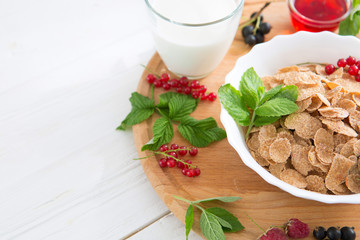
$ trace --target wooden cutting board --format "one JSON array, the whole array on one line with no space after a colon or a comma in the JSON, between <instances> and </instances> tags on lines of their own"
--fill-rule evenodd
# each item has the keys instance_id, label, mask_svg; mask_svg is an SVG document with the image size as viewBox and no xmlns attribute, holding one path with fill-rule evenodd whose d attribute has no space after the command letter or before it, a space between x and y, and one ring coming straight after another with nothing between
<instances>
[{"instance_id":1,"label":"wooden cutting board","mask_svg":"<svg viewBox=\"0 0 360 240\"><path fill-rule=\"evenodd\" d=\"M226 234L226 239L256 239L262 232L246 215L251 216L262 228L266 229L272 225L281 226L290 218L296 217L309 224L312 230L316 226L321 225L325 227L336 226L354 226L360 236L360 215L360 205L332 204L325 204L295 197L269 184L254 172L243 164L239 156L225 139L204 148L200 148L197 157L191 157L187 155L185 159L191 159L202 171L200 176L195 178L185 177L178 168L159 168L158 163L159 157L151 157L141 161L144 171L156 192L171 211L183 222L188 205L171 197L177 195L190 200L195 200L218 196L239 196L243 199L233 203L210 202L202 205L206 207L223 207L235 214L246 228L242 232ZM205 78L201 80L201 84L205 84L208 88L208 92L215 92L224 82L225 76L234 66L236 59L248 52L251 48L244 43L239 30L234 41L225 58L215 71ZM276 35L294 33L285 1L272 2L263 13L264 19L272 25L272 31L265 37L266 42ZM152 127L156 117L153 117L133 127L134 136L140 158L146 156L150 152L141 152L141 147L152 138ZM201 119L211 116L215 118L221 128L222 126L219 118L220 112L220 103L218 99L214 102L206 101L201 101L192 116L197 119ZM247 19L251 13L261 8L266 1L254 1L246 0L243 12L243 19ZM166 68L158 54L155 54L148 64L148 68L157 73L168 72ZM150 96L150 86L145 79L148 72L144 71L139 83L137 91L144 95ZM175 135L171 143L188 146L190 145L180 135L174 126ZM197 208L195 212L193 230L201 236L199 222L200 212ZM156 89L155 96L164 91ZM311 234L307 239L314 239Z\"/></svg>"}]
</instances>

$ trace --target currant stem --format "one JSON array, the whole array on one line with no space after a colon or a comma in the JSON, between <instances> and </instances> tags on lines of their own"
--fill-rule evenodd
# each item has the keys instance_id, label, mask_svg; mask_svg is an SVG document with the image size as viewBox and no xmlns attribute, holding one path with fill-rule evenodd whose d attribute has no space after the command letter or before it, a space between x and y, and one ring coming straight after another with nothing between
<instances>
[{"instance_id":1,"label":"currant stem","mask_svg":"<svg viewBox=\"0 0 360 240\"><path fill-rule=\"evenodd\" d=\"M271 2L266 2L262 8L256 13L254 17L249 19L249 20L244 23L240 24L239 27L241 29L246 26L250 24L256 20L263 10L271 4Z\"/></svg>"},{"instance_id":2,"label":"currant stem","mask_svg":"<svg viewBox=\"0 0 360 240\"><path fill-rule=\"evenodd\" d=\"M139 64L143 67L149 72L153 74L158 78L161 78L161 76L157 74L150 69L146 66L143 64Z\"/></svg>"},{"instance_id":3,"label":"currant stem","mask_svg":"<svg viewBox=\"0 0 360 240\"><path fill-rule=\"evenodd\" d=\"M165 156L166 157L170 157L174 159L174 160L178 162L182 162L185 166L187 166L191 168L195 168L197 167L193 165L188 163L185 161L181 159L176 158L173 156L166 153L166 152L170 152L175 151L177 150L168 150L164 152L157 151L153 151L155 155L156 154L160 154ZM181 149L178 151L182 150L184 149Z\"/></svg>"}]
</instances>

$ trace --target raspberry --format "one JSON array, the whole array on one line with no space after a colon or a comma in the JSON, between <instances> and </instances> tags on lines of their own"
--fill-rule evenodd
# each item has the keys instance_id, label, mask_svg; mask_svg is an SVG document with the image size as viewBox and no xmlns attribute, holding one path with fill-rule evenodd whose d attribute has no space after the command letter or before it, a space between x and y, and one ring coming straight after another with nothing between
<instances>
[{"instance_id":1,"label":"raspberry","mask_svg":"<svg viewBox=\"0 0 360 240\"><path fill-rule=\"evenodd\" d=\"M294 218L292 218L287 222L286 226L285 231L290 238L304 238L308 236L310 232L310 230L307 224L302 222L298 219Z\"/></svg>"},{"instance_id":2,"label":"raspberry","mask_svg":"<svg viewBox=\"0 0 360 240\"><path fill-rule=\"evenodd\" d=\"M288 240L287 236L285 234L281 229L277 228L270 228L267 232L261 235L257 240Z\"/></svg>"}]
</instances>

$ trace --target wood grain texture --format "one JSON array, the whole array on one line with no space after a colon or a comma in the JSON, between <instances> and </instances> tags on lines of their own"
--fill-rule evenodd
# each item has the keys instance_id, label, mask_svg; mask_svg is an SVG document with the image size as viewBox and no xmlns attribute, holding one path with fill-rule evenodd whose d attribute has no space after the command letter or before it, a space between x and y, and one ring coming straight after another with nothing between
<instances>
[{"instance_id":1,"label":"wood grain texture","mask_svg":"<svg viewBox=\"0 0 360 240\"><path fill-rule=\"evenodd\" d=\"M282 225L290 218L295 217L307 222L312 229L319 224L325 227L334 226L352 226L360 230L360 218L354 213L360 211L360 205L335 204L331 205L303 199L295 197L267 183L253 171L244 165L236 152L228 143L226 139L199 150L199 154L191 160L203 171L199 178L185 178L178 169L160 168L155 157L142 160L142 165L149 180L159 196L173 213L184 223L187 204L174 199L171 195L178 195L191 200L220 196L239 196L243 198L235 203L210 202L203 205L207 207L218 206L223 207L234 213L246 228L243 232L225 234L227 239L256 239L262 232L246 215L251 216L264 230L271 225ZM250 47L244 44L240 31L238 31L235 40L225 58L217 69L207 77L201 80L201 83L206 85L209 91L216 91L224 82L225 76L233 67L237 58L249 51ZM279 34L289 34L294 32L290 22L287 6L284 1L272 3L264 12L264 17L273 27L270 34L266 35L266 41ZM152 138L151 128L156 116L133 127L135 141L140 157L146 156L147 152L141 152L141 147ZM202 119L210 116L214 117L222 128L219 118L220 112L220 101L214 102L201 102L192 116L198 119ZM168 71L159 57L156 53L147 66L157 73ZM257 10L265 3L261 1L246 1L244 8L243 17L247 18L252 12ZM144 77L149 73L145 71L138 85L138 93L150 96L150 88ZM201 235L199 224L200 211L196 210L193 230ZM189 145L175 130L175 135L171 143ZM155 90L155 96L163 92L160 90ZM311 235L308 239L312 239Z\"/></svg>"}]
</instances>

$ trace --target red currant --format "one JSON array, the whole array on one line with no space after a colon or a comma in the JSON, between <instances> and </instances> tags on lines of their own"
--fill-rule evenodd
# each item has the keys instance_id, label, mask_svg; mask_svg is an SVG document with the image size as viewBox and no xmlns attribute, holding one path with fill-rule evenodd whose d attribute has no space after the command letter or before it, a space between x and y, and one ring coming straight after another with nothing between
<instances>
[{"instance_id":1,"label":"red currant","mask_svg":"<svg viewBox=\"0 0 360 240\"><path fill-rule=\"evenodd\" d=\"M348 70L348 73L353 76L357 75L358 74L359 68L355 65L351 65Z\"/></svg>"},{"instance_id":2,"label":"red currant","mask_svg":"<svg viewBox=\"0 0 360 240\"><path fill-rule=\"evenodd\" d=\"M199 92L201 93L205 93L207 91L207 87L205 85L201 85L199 88Z\"/></svg>"},{"instance_id":3,"label":"red currant","mask_svg":"<svg viewBox=\"0 0 360 240\"><path fill-rule=\"evenodd\" d=\"M175 158L178 158L178 154L175 152L169 152L168 154Z\"/></svg>"},{"instance_id":4,"label":"red currant","mask_svg":"<svg viewBox=\"0 0 360 240\"><path fill-rule=\"evenodd\" d=\"M207 100L208 99L208 95L207 95L204 93L203 93L200 95L200 99L203 100Z\"/></svg>"},{"instance_id":5,"label":"red currant","mask_svg":"<svg viewBox=\"0 0 360 240\"><path fill-rule=\"evenodd\" d=\"M191 93L191 88L189 87L185 87L184 89L184 93L187 94L187 95Z\"/></svg>"},{"instance_id":6,"label":"red currant","mask_svg":"<svg viewBox=\"0 0 360 240\"><path fill-rule=\"evenodd\" d=\"M176 166L176 162L175 159L171 159L167 160L167 166L170 168L172 168Z\"/></svg>"},{"instance_id":7,"label":"red currant","mask_svg":"<svg viewBox=\"0 0 360 240\"><path fill-rule=\"evenodd\" d=\"M183 162L178 161L177 163L177 167L181 169L184 169L185 165Z\"/></svg>"},{"instance_id":8,"label":"red currant","mask_svg":"<svg viewBox=\"0 0 360 240\"><path fill-rule=\"evenodd\" d=\"M194 177L195 174L193 169L189 169L186 174L188 177Z\"/></svg>"},{"instance_id":9,"label":"red currant","mask_svg":"<svg viewBox=\"0 0 360 240\"><path fill-rule=\"evenodd\" d=\"M176 90L176 92L181 93L182 93L183 90L182 87L177 87Z\"/></svg>"},{"instance_id":10,"label":"red currant","mask_svg":"<svg viewBox=\"0 0 360 240\"><path fill-rule=\"evenodd\" d=\"M201 172L199 168L194 168L194 176L199 176Z\"/></svg>"},{"instance_id":11,"label":"red currant","mask_svg":"<svg viewBox=\"0 0 360 240\"><path fill-rule=\"evenodd\" d=\"M181 170L182 174L186 176L188 171L190 170L186 168L184 168Z\"/></svg>"},{"instance_id":12,"label":"red currant","mask_svg":"<svg viewBox=\"0 0 360 240\"><path fill-rule=\"evenodd\" d=\"M156 77L152 74L148 74L146 78L147 82L151 84L155 82L154 81L156 80Z\"/></svg>"},{"instance_id":13,"label":"red currant","mask_svg":"<svg viewBox=\"0 0 360 240\"><path fill-rule=\"evenodd\" d=\"M351 66L355 64L356 62L356 58L351 56L349 56L346 60L347 65Z\"/></svg>"},{"instance_id":14,"label":"red currant","mask_svg":"<svg viewBox=\"0 0 360 240\"><path fill-rule=\"evenodd\" d=\"M164 144L162 145L161 145L159 150L162 152L164 152L168 150L169 149L168 145Z\"/></svg>"},{"instance_id":15,"label":"red currant","mask_svg":"<svg viewBox=\"0 0 360 240\"><path fill-rule=\"evenodd\" d=\"M154 86L157 88L162 87L163 83L158 79L157 78L154 82Z\"/></svg>"},{"instance_id":16,"label":"red currant","mask_svg":"<svg viewBox=\"0 0 360 240\"><path fill-rule=\"evenodd\" d=\"M169 81L170 78L168 74L167 73L163 73L161 76L160 80L163 82L165 82Z\"/></svg>"},{"instance_id":17,"label":"red currant","mask_svg":"<svg viewBox=\"0 0 360 240\"><path fill-rule=\"evenodd\" d=\"M192 96L194 99L198 99L200 97L200 93L198 91L194 91L192 92Z\"/></svg>"},{"instance_id":18,"label":"red currant","mask_svg":"<svg viewBox=\"0 0 360 240\"><path fill-rule=\"evenodd\" d=\"M329 75L333 73L334 71L335 73L335 66L333 64L329 64L325 66L325 72Z\"/></svg>"},{"instance_id":19,"label":"red currant","mask_svg":"<svg viewBox=\"0 0 360 240\"><path fill-rule=\"evenodd\" d=\"M176 144L172 144L170 147L170 149L175 150L179 148L180 147Z\"/></svg>"},{"instance_id":20,"label":"red currant","mask_svg":"<svg viewBox=\"0 0 360 240\"><path fill-rule=\"evenodd\" d=\"M169 81L169 84L172 86L170 87L177 88L179 85L179 81L177 79L173 79Z\"/></svg>"},{"instance_id":21,"label":"red currant","mask_svg":"<svg viewBox=\"0 0 360 240\"><path fill-rule=\"evenodd\" d=\"M184 156L187 154L187 151L185 146L180 146L179 149L183 149L184 150L179 150L178 153L179 155Z\"/></svg>"},{"instance_id":22,"label":"red currant","mask_svg":"<svg viewBox=\"0 0 360 240\"><path fill-rule=\"evenodd\" d=\"M195 147L193 147L189 150L189 154L192 156L193 156L197 155L198 151L199 150Z\"/></svg>"},{"instance_id":23,"label":"red currant","mask_svg":"<svg viewBox=\"0 0 360 240\"><path fill-rule=\"evenodd\" d=\"M186 77L182 77L179 79L179 83L180 85L185 87L188 86L188 82L189 82L187 78Z\"/></svg>"},{"instance_id":24,"label":"red currant","mask_svg":"<svg viewBox=\"0 0 360 240\"><path fill-rule=\"evenodd\" d=\"M339 59L337 62L337 66L340 67L345 67L347 64L346 60L343 58Z\"/></svg>"},{"instance_id":25,"label":"red currant","mask_svg":"<svg viewBox=\"0 0 360 240\"><path fill-rule=\"evenodd\" d=\"M360 75L359 74L355 76L355 80L358 82L360 82Z\"/></svg>"},{"instance_id":26,"label":"red currant","mask_svg":"<svg viewBox=\"0 0 360 240\"><path fill-rule=\"evenodd\" d=\"M189 160L184 161L188 164L185 165L185 168L189 168L189 164L190 165L193 163L191 162L193 161Z\"/></svg>"},{"instance_id":27,"label":"red currant","mask_svg":"<svg viewBox=\"0 0 360 240\"><path fill-rule=\"evenodd\" d=\"M172 86L168 83L164 83L163 86L164 91L165 90L169 90L171 87Z\"/></svg>"},{"instance_id":28,"label":"red currant","mask_svg":"<svg viewBox=\"0 0 360 240\"><path fill-rule=\"evenodd\" d=\"M193 80L195 81L191 81L190 86L192 89L196 89L199 88L200 84L198 80Z\"/></svg>"},{"instance_id":29,"label":"red currant","mask_svg":"<svg viewBox=\"0 0 360 240\"><path fill-rule=\"evenodd\" d=\"M210 101L215 101L217 97L217 94L213 92L211 92L210 94L209 92L208 99Z\"/></svg>"},{"instance_id":30,"label":"red currant","mask_svg":"<svg viewBox=\"0 0 360 240\"><path fill-rule=\"evenodd\" d=\"M167 166L167 160L165 158L161 158L159 161L159 165L162 169L163 168Z\"/></svg>"},{"instance_id":31,"label":"red currant","mask_svg":"<svg viewBox=\"0 0 360 240\"><path fill-rule=\"evenodd\" d=\"M360 61L358 61L354 64L360 69Z\"/></svg>"}]
</instances>

